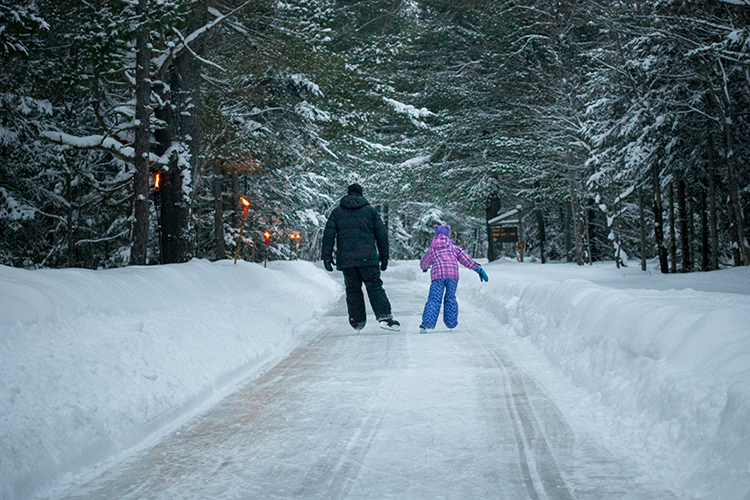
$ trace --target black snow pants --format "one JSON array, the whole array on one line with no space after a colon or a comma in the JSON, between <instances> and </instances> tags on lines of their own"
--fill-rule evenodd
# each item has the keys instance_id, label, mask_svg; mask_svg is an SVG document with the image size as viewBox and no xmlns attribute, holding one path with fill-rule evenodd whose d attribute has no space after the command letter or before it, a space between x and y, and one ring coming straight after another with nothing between
<instances>
[{"instance_id":1,"label":"black snow pants","mask_svg":"<svg viewBox=\"0 0 750 500\"><path fill-rule=\"evenodd\" d=\"M345 281L346 297L350 325L355 327L366 322L366 311L362 286L364 282L372 309L378 321L391 316L391 306L384 289L378 266L368 266L364 267L349 267L342 269Z\"/></svg>"}]
</instances>

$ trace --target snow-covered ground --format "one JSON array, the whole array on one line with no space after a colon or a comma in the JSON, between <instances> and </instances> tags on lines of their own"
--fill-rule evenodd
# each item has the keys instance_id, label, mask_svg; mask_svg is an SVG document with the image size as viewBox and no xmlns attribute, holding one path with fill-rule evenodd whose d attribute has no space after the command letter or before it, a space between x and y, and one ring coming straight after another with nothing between
<instances>
[{"instance_id":1,"label":"snow-covered ground","mask_svg":"<svg viewBox=\"0 0 750 500\"><path fill-rule=\"evenodd\" d=\"M463 298L481 304L503 322L510 323L522 344L539 348L554 369L538 376L552 389L557 369L580 390L568 403L582 421L611 437L611 444L634 456L651 471L654 477L670 483L687 498L747 500L750 496L750 268L736 268L707 273L661 275L655 262L648 272L642 272L638 261L618 270L611 262L581 267L564 264L540 264L505 261L487 266L492 285L484 288L475 280L462 280Z\"/></svg>"},{"instance_id":2,"label":"snow-covered ground","mask_svg":"<svg viewBox=\"0 0 750 500\"><path fill-rule=\"evenodd\" d=\"M310 262L272 262L267 269L255 264L195 261L186 264L98 271L70 269L29 271L0 267L0 499L31 498L130 448L142 447L231 392L238 382L251 378L279 360L316 330L321 317L342 295L341 283ZM636 264L618 270L609 262L581 268L570 264L537 264L505 260L485 265L491 282L481 284L473 272L463 272L458 301L475 305L512 327L512 341L517 359L573 419L650 472L655 480L668 484L686 498L745 500L750 491L750 268L667 276L640 271ZM415 262L393 262L383 280L409 280L429 284ZM415 334L407 328L397 336Z\"/></svg>"},{"instance_id":3,"label":"snow-covered ground","mask_svg":"<svg viewBox=\"0 0 750 500\"><path fill-rule=\"evenodd\" d=\"M268 264L268 269L254 264L195 260L185 264L93 271L76 269L27 271L0 266L0 495L2 499L31 498L35 493L142 441L213 403L252 372L280 359L298 344L321 311L325 311L341 294L340 286L311 264L299 261Z\"/></svg>"}]
</instances>

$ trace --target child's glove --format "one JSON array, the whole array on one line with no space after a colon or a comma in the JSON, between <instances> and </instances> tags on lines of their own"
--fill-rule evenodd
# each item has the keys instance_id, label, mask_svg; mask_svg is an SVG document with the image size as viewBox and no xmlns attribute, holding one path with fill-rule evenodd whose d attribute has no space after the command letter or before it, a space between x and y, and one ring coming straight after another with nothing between
<instances>
[{"instance_id":1,"label":"child's glove","mask_svg":"<svg viewBox=\"0 0 750 500\"><path fill-rule=\"evenodd\" d=\"M427 269L423 269L422 271L423 273L427 273L429 270L429 266Z\"/></svg>"},{"instance_id":2,"label":"child's glove","mask_svg":"<svg viewBox=\"0 0 750 500\"><path fill-rule=\"evenodd\" d=\"M333 272L333 260L331 259L325 259L323 263L326 270L330 272Z\"/></svg>"},{"instance_id":3,"label":"child's glove","mask_svg":"<svg viewBox=\"0 0 750 500\"><path fill-rule=\"evenodd\" d=\"M488 282L488 277L485 271L480 267L479 267L475 270L478 274L481 282Z\"/></svg>"}]
</instances>

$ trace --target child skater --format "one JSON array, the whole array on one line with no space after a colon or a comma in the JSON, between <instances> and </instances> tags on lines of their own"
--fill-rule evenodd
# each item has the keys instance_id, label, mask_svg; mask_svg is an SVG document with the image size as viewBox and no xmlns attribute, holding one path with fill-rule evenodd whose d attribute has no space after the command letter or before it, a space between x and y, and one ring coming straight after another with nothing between
<instances>
[{"instance_id":1,"label":"child skater","mask_svg":"<svg viewBox=\"0 0 750 500\"><path fill-rule=\"evenodd\" d=\"M466 267L477 272L481 281L488 281L488 276L478 263L473 260L467 253L450 239L450 225L434 225L436 235L432 241L430 247L421 259L420 264L421 269L425 272L431 267L431 283L428 300L425 306L420 327L420 333L424 333L429 329L434 329L438 319L442 301L444 302L443 311L443 319L446 326L451 330L458 325L458 304L455 296L459 278L459 262Z\"/></svg>"}]
</instances>

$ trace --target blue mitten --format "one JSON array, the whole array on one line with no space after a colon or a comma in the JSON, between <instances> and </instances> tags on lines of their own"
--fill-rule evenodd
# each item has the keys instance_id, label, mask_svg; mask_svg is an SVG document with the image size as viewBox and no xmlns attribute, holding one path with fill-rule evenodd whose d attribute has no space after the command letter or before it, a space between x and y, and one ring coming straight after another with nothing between
<instances>
[{"instance_id":1,"label":"blue mitten","mask_svg":"<svg viewBox=\"0 0 750 500\"><path fill-rule=\"evenodd\" d=\"M475 270L478 274L481 282L488 282L489 279L485 271L480 267L479 267Z\"/></svg>"}]
</instances>

